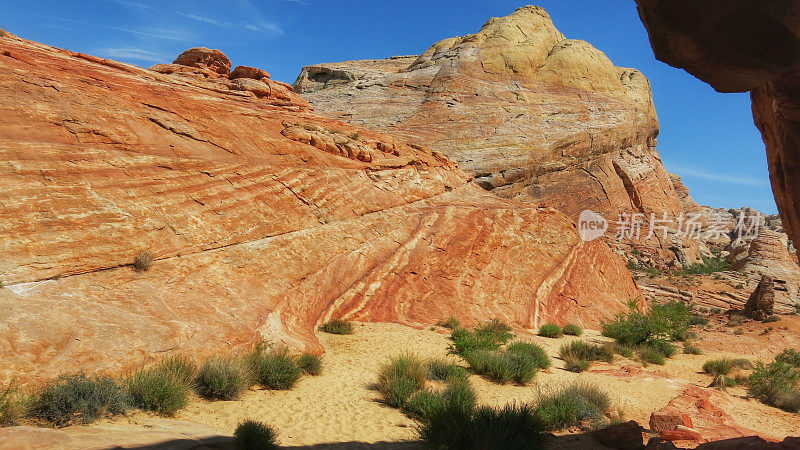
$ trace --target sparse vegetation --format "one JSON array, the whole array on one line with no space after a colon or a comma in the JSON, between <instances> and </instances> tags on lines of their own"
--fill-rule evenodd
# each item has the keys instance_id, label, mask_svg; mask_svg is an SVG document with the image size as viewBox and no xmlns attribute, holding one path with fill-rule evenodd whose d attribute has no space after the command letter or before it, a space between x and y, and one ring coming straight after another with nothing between
<instances>
[{"instance_id":1,"label":"sparse vegetation","mask_svg":"<svg viewBox=\"0 0 800 450\"><path fill-rule=\"evenodd\" d=\"M147 411L152 411L165 416L171 416L187 405L190 386L190 382L186 380L185 373L181 369L186 367L171 364L174 360L170 362L166 361L153 367L135 372L127 381L127 385L133 405Z\"/></svg>"},{"instance_id":2,"label":"sparse vegetation","mask_svg":"<svg viewBox=\"0 0 800 450\"><path fill-rule=\"evenodd\" d=\"M583 329L579 326L573 323L567 323L563 328L563 334L566 335L577 336L581 336L583 333Z\"/></svg>"},{"instance_id":3,"label":"sparse vegetation","mask_svg":"<svg viewBox=\"0 0 800 450\"><path fill-rule=\"evenodd\" d=\"M768 323L777 322L781 320L779 316L775 315L771 315L764 318L763 323Z\"/></svg>"},{"instance_id":4,"label":"sparse vegetation","mask_svg":"<svg viewBox=\"0 0 800 450\"><path fill-rule=\"evenodd\" d=\"M53 384L49 385L33 397L31 408L31 416L48 422L55 426L60 427L76 424L84 424L92 422L103 416L121 414L125 412L128 406L128 399L124 388L109 377L104 376L90 377L84 374L62 376Z\"/></svg>"},{"instance_id":5,"label":"sparse vegetation","mask_svg":"<svg viewBox=\"0 0 800 450\"><path fill-rule=\"evenodd\" d=\"M702 353L701 349L698 347L694 345L693 345L688 344L684 345L683 353L687 354L696 355L701 355Z\"/></svg>"},{"instance_id":6,"label":"sparse vegetation","mask_svg":"<svg viewBox=\"0 0 800 450\"><path fill-rule=\"evenodd\" d=\"M195 388L198 394L202 397L211 400L236 400L248 386L248 374L242 362L231 358L210 358L204 362L199 371L195 383Z\"/></svg>"},{"instance_id":7,"label":"sparse vegetation","mask_svg":"<svg viewBox=\"0 0 800 450\"><path fill-rule=\"evenodd\" d=\"M576 383L549 394L540 396L535 412L543 427L547 430L553 431L580 425L584 422L597 422L603 419L603 413L609 409L611 403L609 395L597 387L589 384Z\"/></svg>"},{"instance_id":8,"label":"sparse vegetation","mask_svg":"<svg viewBox=\"0 0 800 450\"><path fill-rule=\"evenodd\" d=\"M724 258L718 257L704 257L702 263L697 263L686 267L678 273L684 275L712 274L713 273L727 271L731 264Z\"/></svg>"},{"instance_id":9,"label":"sparse vegetation","mask_svg":"<svg viewBox=\"0 0 800 450\"><path fill-rule=\"evenodd\" d=\"M744 331L741 329L737 329L735 330L734 330L733 334L739 336L744 334Z\"/></svg>"},{"instance_id":10,"label":"sparse vegetation","mask_svg":"<svg viewBox=\"0 0 800 450\"><path fill-rule=\"evenodd\" d=\"M351 322L344 320L333 320L326 323L320 327L321 331L331 334L342 335L348 335L353 334L354 330L354 326Z\"/></svg>"},{"instance_id":11,"label":"sparse vegetation","mask_svg":"<svg viewBox=\"0 0 800 450\"><path fill-rule=\"evenodd\" d=\"M283 347L272 349L268 349L262 345L258 345L250 357L251 370L257 383L268 389L279 390L287 390L293 387L302 375L302 371L296 360L289 355L287 348Z\"/></svg>"},{"instance_id":12,"label":"sparse vegetation","mask_svg":"<svg viewBox=\"0 0 800 450\"><path fill-rule=\"evenodd\" d=\"M303 373L309 375L316 376L320 374L322 370L322 359L320 356L306 353L300 355L297 359L297 363Z\"/></svg>"},{"instance_id":13,"label":"sparse vegetation","mask_svg":"<svg viewBox=\"0 0 800 450\"><path fill-rule=\"evenodd\" d=\"M279 448L276 442L276 432L268 425L262 422L248 420L239 424L234 432L233 439L234 447L239 450L270 450Z\"/></svg>"},{"instance_id":14,"label":"sparse vegetation","mask_svg":"<svg viewBox=\"0 0 800 450\"><path fill-rule=\"evenodd\" d=\"M538 335L541 336L551 338L560 338L563 334L561 327L555 324L547 324L543 325L539 328Z\"/></svg>"},{"instance_id":15,"label":"sparse vegetation","mask_svg":"<svg viewBox=\"0 0 800 450\"><path fill-rule=\"evenodd\" d=\"M713 376L711 386L725 386L724 377L730 374L734 369L733 363L730 359L724 358L722 359L712 360L706 361L702 367L703 372Z\"/></svg>"},{"instance_id":16,"label":"sparse vegetation","mask_svg":"<svg viewBox=\"0 0 800 450\"><path fill-rule=\"evenodd\" d=\"M348 137L352 140L358 140L360 136L358 132L353 132L349 134L348 133Z\"/></svg>"},{"instance_id":17,"label":"sparse vegetation","mask_svg":"<svg viewBox=\"0 0 800 450\"><path fill-rule=\"evenodd\" d=\"M491 336L493 340L501 344L504 344L511 340L514 336L510 325L497 319L492 319L492 320L483 324L483 325L474 329L476 333L483 335Z\"/></svg>"},{"instance_id":18,"label":"sparse vegetation","mask_svg":"<svg viewBox=\"0 0 800 450\"><path fill-rule=\"evenodd\" d=\"M377 387L383 398L384 402L391 406L401 408L405 407L410 397L418 390L423 388L427 375L427 369L425 365L417 356L409 354L403 354L395 357L381 367L379 373Z\"/></svg>"},{"instance_id":19,"label":"sparse vegetation","mask_svg":"<svg viewBox=\"0 0 800 450\"><path fill-rule=\"evenodd\" d=\"M513 381L518 384L523 385L529 383L538 370L548 368L551 363L545 351L537 345L525 342L517 342L510 345L504 350L475 350L467 352L463 356L473 371L495 382L503 384Z\"/></svg>"},{"instance_id":20,"label":"sparse vegetation","mask_svg":"<svg viewBox=\"0 0 800 450\"><path fill-rule=\"evenodd\" d=\"M469 375L467 371L462 367L452 362L442 359L432 359L427 362L427 378L434 380L445 381L449 379L460 378L467 378Z\"/></svg>"},{"instance_id":21,"label":"sparse vegetation","mask_svg":"<svg viewBox=\"0 0 800 450\"><path fill-rule=\"evenodd\" d=\"M437 325L441 327L446 328L453 330L459 327L460 323L458 319L454 316L450 316L448 319L440 322Z\"/></svg>"},{"instance_id":22,"label":"sparse vegetation","mask_svg":"<svg viewBox=\"0 0 800 450\"><path fill-rule=\"evenodd\" d=\"M758 362L748 381L749 385L748 394L768 405L782 409L789 412L800 412L800 390L798 386L800 379L800 372L790 364L776 361L768 365Z\"/></svg>"},{"instance_id":23,"label":"sparse vegetation","mask_svg":"<svg viewBox=\"0 0 800 450\"><path fill-rule=\"evenodd\" d=\"M495 319L472 331L462 328L456 328L451 333L451 338L453 342L449 348L449 352L463 357L467 352L478 350L496 350L514 337L510 326L496 319Z\"/></svg>"},{"instance_id":24,"label":"sparse vegetation","mask_svg":"<svg viewBox=\"0 0 800 450\"><path fill-rule=\"evenodd\" d=\"M13 386L9 386L0 390L0 427L5 427L17 425L19 421L25 414L25 407L23 399L18 394L17 390Z\"/></svg>"},{"instance_id":25,"label":"sparse vegetation","mask_svg":"<svg viewBox=\"0 0 800 450\"><path fill-rule=\"evenodd\" d=\"M137 255L134 260L133 265L135 271L140 272L148 271L151 267L154 261L154 257L153 253L148 250L141 250Z\"/></svg>"},{"instance_id":26,"label":"sparse vegetation","mask_svg":"<svg viewBox=\"0 0 800 450\"><path fill-rule=\"evenodd\" d=\"M627 268L632 272L636 271L645 273L649 278L655 278L663 275L662 271L652 266L646 265L641 265L633 260L629 260L627 264Z\"/></svg>"},{"instance_id":27,"label":"sparse vegetation","mask_svg":"<svg viewBox=\"0 0 800 450\"><path fill-rule=\"evenodd\" d=\"M666 362L666 357L661 353L657 350L652 347L646 346L640 349L637 353L642 362L650 364L664 365Z\"/></svg>"},{"instance_id":28,"label":"sparse vegetation","mask_svg":"<svg viewBox=\"0 0 800 450\"><path fill-rule=\"evenodd\" d=\"M579 373L588 369L592 361L600 361L611 362L613 359L613 353L609 347L592 344L584 341L574 341L563 344L559 350L559 356L565 363L565 370Z\"/></svg>"},{"instance_id":29,"label":"sparse vegetation","mask_svg":"<svg viewBox=\"0 0 800 450\"><path fill-rule=\"evenodd\" d=\"M776 362L788 364L796 368L800 368L800 351L793 349L785 349L774 358Z\"/></svg>"}]
</instances>

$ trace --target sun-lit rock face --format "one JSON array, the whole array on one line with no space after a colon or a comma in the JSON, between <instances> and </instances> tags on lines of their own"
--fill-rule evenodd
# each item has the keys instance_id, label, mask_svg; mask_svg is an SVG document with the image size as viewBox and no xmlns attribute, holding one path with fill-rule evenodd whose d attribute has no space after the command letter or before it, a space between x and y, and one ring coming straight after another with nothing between
<instances>
[{"instance_id":1,"label":"sun-lit rock face","mask_svg":"<svg viewBox=\"0 0 800 450\"><path fill-rule=\"evenodd\" d=\"M541 7L526 6L506 17L490 19L476 34L442 40L417 57L394 57L389 59L322 64L305 67L293 86L321 113L352 123L367 125L405 139L418 140L456 160L482 186L503 197L527 201L544 201L575 219L586 208L614 216L623 211L666 213L676 217L683 209L655 148L659 128L648 81L638 70L616 67L603 53L585 41L565 39Z\"/></svg>"},{"instance_id":2,"label":"sun-lit rock face","mask_svg":"<svg viewBox=\"0 0 800 450\"><path fill-rule=\"evenodd\" d=\"M555 209L500 199L467 182L471 178L443 155L404 138L392 137L316 115L300 102L230 89L230 80L177 71L168 74L54 48L7 35L0 38L0 266L0 384L14 378L24 385L80 369L120 373L149 359L184 352L200 356L248 347L261 338L312 351L321 351L314 331L332 317L426 326L454 314L467 326L495 317L529 328L545 321L573 321L590 326L624 308L625 301L640 294L622 260L601 243L580 241L573 221ZM131 265L141 251L151 251L155 259L150 270L137 272Z\"/></svg>"},{"instance_id":3,"label":"sun-lit rock face","mask_svg":"<svg viewBox=\"0 0 800 450\"><path fill-rule=\"evenodd\" d=\"M732 0L721 2L700 2L692 0L637 0L640 16L649 33L651 42L657 58L673 66L682 68L722 92L751 92L755 122L762 133L766 147L772 187L785 229L794 242L800 257L800 141L800 117L797 112L800 108L800 3L791 1L757 2L746 0Z\"/></svg>"}]
</instances>

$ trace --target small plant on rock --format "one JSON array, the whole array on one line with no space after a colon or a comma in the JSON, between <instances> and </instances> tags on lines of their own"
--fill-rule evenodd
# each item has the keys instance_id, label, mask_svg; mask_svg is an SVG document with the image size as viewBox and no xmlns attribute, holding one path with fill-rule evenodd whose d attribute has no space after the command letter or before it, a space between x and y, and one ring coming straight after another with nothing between
<instances>
[{"instance_id":1,"label":"small plant on rock","mask_svg":"<svg viewBox=\"0 0 800 450\"><path fill-rule=\"evenodd\" d=\"M133 265L135 271L140 272L148 271L151 267L153 263L154 259L153 253L147 250L141 250L137 255L134 260Z\"/></svg>"}]
</instances>

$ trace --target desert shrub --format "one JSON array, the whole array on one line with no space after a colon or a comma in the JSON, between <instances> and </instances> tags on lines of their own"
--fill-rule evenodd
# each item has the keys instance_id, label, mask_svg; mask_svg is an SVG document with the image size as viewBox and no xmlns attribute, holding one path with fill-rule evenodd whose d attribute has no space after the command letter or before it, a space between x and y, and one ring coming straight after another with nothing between
<instances>
[{"instance_id":1,"label":"desert shrub","mask_svg":"<svg viewBox=\"0 0 800 450\"><path fill-rule=\"evenodd\" d=\"M750 360L743 358L737 358L731 360L731 364L733 368L743 370L750 370L754 368L753 364Z\"/></svg>"},{"instance_id":2,"label":"desert shrub","mask_svg":"<svg viewBox=\"0 0 800 450\"><path fill-rule=\"evenodd\" d=\"M0 427L5 427L17 425L19 421L25 414L25 407L23 399L18 394L16 390L13 386L9 386L0 390Z\"/></svg>"},{"instance_id":3,"label":"desert shrub","mask_svg":"<svg viewBox=\"0 0 800 450\"><path fill-rule=\"evenodd\" d=\"M691 315L690 317L689 324L692 326L703 326L708 325L709 321L706 317L701 316L697 315Z\"/></svg>"},{"instance_id":4,"label":"desert shrub","mask_svg":"<svg viewBox=\"0 0 800 450\"><path fill-rule=\"evenodd\" d=\"M527 405L509 405L499 409L483 407L467 413L446 408L425 421L419 429L420 438L424 445L429 448L452 450L460 449L473 450L494 448L501 449L541 449L543 440L541 423L532 408Z\"/></svg>"},{"instance_id":5,"label":"desert shrub","mask_svg":"<svg viewBox=\"0 0 800 450\"><path fill-rule=\"evenodd\" d=\"M723 377L729 375L734 369L731 359L724 358L722 359L712 360L706 361L702 367L703 372L714 377L711 384L713 386L720 386L725 385Z\"/></svg>"},{"instance_id":6,"label":"desert shrub","mask_svg":"<svg viewBox=\"0 0 800 450\"><path fill-rule=\"evenodd\" d=\"M660 339L656 339L649 342L646 346L660 353L667 358L674 356L677 351L676 346L669 342L665 340Z\"/></svg>"},{"instance_id":7,"label":"desert shrub","mask_svg":"<svg viewBox=\"0 0 800 450\"><path fill-rule=\"evenodd\" d=\"M576 373L580 373L588 369L591 365L590 361L571 356L562 357L565 363L565 370Z\"/></svg>"},{"instance_id":8,"label":"desert shrub","mask_svg":"<svg viewBox=\"0 0 800 450\"><path fill-rule=\"evenodd\" d=\"M58 427L74 424L84 424L92 422L103 416L108 415L122 414L126 411L128 404L128 398L124 388L109 377L102 376L90 377L83 374L68 376L63 376L34 396L31 407L31 415L36 418L44 420Z\"/></svg>"},{"instance_id":9,"label":"desert shrub","mask_svg":"<svg viewBox=\"0 0 800 450\"><path fill-rule=\"evenodd\" d=\"M472 369L477 373L484 376L493 381L502 384L510 382L513 377L513 364L510 358L504 353L499 351L476 350L465 353L464 358Z\"/></svg>"},{"instance_id":10,"label":"desert shrub","mask_svg":"<svg viewBox=\"0 0 800 450\"><path fill-rule=\"evenodd\" d=\"M309 375L316 376L320 374L322 370L322 359L320 356L307 353L302 353L296 360L297 364L300 368L303 373Z\"/></svg>"},{"instance_id":11,"label":"desert shrub","mask_svg":"<svg viewBox=\"0 0 800 450\"><path fill-rule=\"evenodd\" d=\"M427 362L427 378L434 380L445 381L452 378L467 378L469 375L467 371L462 367L452 362L442 359L432 359Z\"/></svg>"},{"instance_id":12,"label":"desert shrub","mask_svg":"<svg viewBox=\"0 0 800 450\"><path fill-rule=\"evenodd\" d=\"M613 353L609 347L589 343L584 341L574 340L574 341L562 344L559 350L559 357L565 360L569 358L573 360L598 361L602 361L609 362L613 361Z\"/></svg>"},{"instance_id":13,"label":"desert shrub","mask_svg":"<svg viewBox=\"0 0 800 450\"><path fill-rule=\"evenodd\" d=\"M613 348L615 348L615 352L620 355L627 358L631 358L633 356L634 352L630 347L619 345L617 345Z\"/></svg>"},{"instance_id":14,"label":"desert shrub","mask_svg":"<svg viewBox=\"0 0 800 450\"><path fill-rule=\"evenodd\" d=\"M172 371L176 368L168 364L160 364L148 369L143 369L133 374L127 381L127 385L131 400L133 405L143 410L152 411L165 416L171 416L187 405L190 383L185 380L180 372Z\"/></svg>"},{"instance_id":15,"label":"desert shrub","mask_svg":"<svg viewBox=\"0 0 800 450\"><path fill-rule=\"evenodd\" d=\"M661 321L648 314L645 314L638 310L635 302L630 302L628 313L618 313L610 322L602 322L603 335L616 340L619 345L634 347L640 346L655 338L663 338L667 333L667 325Z\"/></svg>"},{"instance_id":16,"label":"desert shrub","mask_svg":"<svg viewBox=\"0 0 800 450\"><path fill-rule=\"evenodd\" d=\"M461 325L459 321L456 317L452 316L451 315L448 319L440 322L437 325L441 327L450 329L452 330L457 328Z\"/></svg>"},{"instance_id":17,"label":"desert shrub","mask_svg":"<svg viewBox=\"0 0 800 450\"><path fill-rule=\"evenodd\" d=\"M583 329L579 326L573 323L567 323L563 328L563 334L567 335L578 336L582 335L583 333Z\"/></svg>"},{"instance_id":18,"label":"desert shrub","mask_svg":"<svg viewBox=\"0 0 800 450\"><path fill-rule=\"evenodd\" d=\"M768 316L761 322L766 323L776 322L781 320L779 316L775 315L771 315L769 316Z\"/></svg>"},{"instance_id":19,"label":"desert shrub","mask_svg":"<svg viewBox=\"0 0 800 450\"><path fill-rule=\"evenodd\" d=\"M468 352L479 350L495 350L499 348L501 344L491 334L480 333L461 328L456 328L451 333L451 338L453 342L449 347L449 353L456 354L462 356Z\"/></svg>"},{"instance_id":20,"label":"desert shrub","mask_svg":"<svg viewBox=\"0 0 800 450\"><path fill-rule=\"evenodd\" d=\"M354 330L354 326L351 322L344 320L333 320L326 323L320 327L321 331L331 334L342 335L348 335L353 334Z\"/></svg>"},{"instance_id":21,"label":"desert shrub","mask_svg":"<svg viewBox=\"0 0 800 450\"><path fill-rule=\"evenodd\" d=\"M687 344L688 345L684 345L683 353L687 354L696 355L701 355L702 353L701 349L695 345L691 345Z\"/></svg>"},{"instance_id":22,"label":"desert shrub","mask_svg":"<svg viewBox=\"0 0 800 450\"><path fill-rule=\"evenodd\" d=\"M493 319L490 321L485 323L479 327L475 327L475 332L480 335L489 336L495 342L501 346L511 340L514 336L511 326L497 319Z\"/></svg>"},{"instance_id":23,"label":"desert shrub","mask_svg":"<svg viewBox=\"0 0 800 450\"><path fill-rule=\"evenodd\" d=\"M681 341L686 339L693 320L696 321L695 317L691 312L691 307L684 302L676 300L661 304L653 303L649 314L656 323L664 329L668 338L672 340Z\"/></svg>"},{"instance_id":24,"label":"desert shrub","mask_svg":"<svg viewBox=\"0 0 800 450\"><path fill-rule=\"evenodd\" d=\"M406 354L394 357L387 363L382 366L379 372L377 387L383 398L384 402L393 407L404 407L412 394L423 387L427 375L427 371L426 367L420 359L413 355Z\"/></svg>"},{"instance_id":25,"label":"desert shrub","mask_svg":"<svg viewBox=\"0 0 800 450\"><path fill-rule=\"evenodd\" d=\"M547 324L543 325L539 328L538 335L541 336L551 338L560 338L563 334L561 327L555 324Z\"/></svg>"},{"instance_id":26,"label":"desert shrub","mask_svg":"<svg viewBox=\"0 0 800 450\"><path fill-rule=\"evenodd\" d=\"M687 275L708 274L725 271L730 267L730 263L725 258L717 257L704 257L703 262L690 265L681 270L679 274Z\"/></svg>"},{"instance_id":27,"label":"desert shrub","mask_svg":"<svg viewBox=\"0 0 800 450\"><path fill-rule=\"evenodd\" d=\"M164 358L158 365L160 369L170 374L183 383L190 385L194 378L197 371L197 367L195 363L191 358L181 355Z\"/></svg>"},{"instance_id":28,"label":"desert shrub","mask_svg":"<svg viewBox=\"0 0 800 450\"><path fill-rule=\"evenodd\" d=\"M643 362L651 364L664 365L666 362L666 357L659 351L653 347L645 346L640 349L637 353L639 357Z\"/></svg>"},{"instance_id":29,"label":"desert shrub","mask_svg":"<svg viewBox=\"0 0 800 450\"><path fill-rule=\"evenodd\" d=\"M445 407L445 400L442 395L426 390L420 390L413 394L405 403L404 409L411 415L422 420L425 420L440 411Z\"/></svg>"},{"instance_id":30,"label":"desert shrub","mask_svg":"<svg viewBox=\"0 0 800 450\"><path fill-rule=\"evenodd\" d=\"M605 392L594 386L587 384L575 383L553 393L540 396L536 409L536 414L545 429L553 431L580 425L585 421L599 421L610 406L610 398Z\"/></svg>"},{"instance_id":31,"label":"desert shrub","mask_svg":"<svg viewBox=\"0 0 800 450\"><path fill-rule=\"evenodd\" d=\"M727 327L738 327L743 324L745 320L745 316L741 313L737 311L729 312Z\"/></svg>"},{"instance_id":32,"label":"desert shrub","mask_svg":"<svg viewBox=\"0 0 800 450\"><path fill-rule=\"evenodd\" d=\"M506 347L506 353L523 357L533 360L536 368L543 370L548 369L551 365L550 359L545 350L540 346L536 344L522 341L518 341L510 344Z\"/></svg>"},{"instance_id":33,"label":"desert shrub","mask_svg":"<svg viewBox=\"0 0 800 450\"><path fill-rule=\"evenodd\" d=\"M231 358L210 358L204 362L199 371L195 383L195 390L202 397L211 400L232 400L237 399L248 386L248 374L242 362Z\"/></svg>"},{"instance_id":34,"label":"desert shrub","mask_svg":"<svg viewBox=\"0 0 800 450\"><path fill-rule=\"evenodd\" d=\"M444 404L446 408L452 411L460 411L465 414L474 410L477 402L475 393L468 379L452 379L448 381L447 386L442 395L444 400Z\"/></svg>"},{"instance_id":35,"label":"desert shrub","mask_svg":"<svg viewBox=\"0 0 800 450\"><path fill-rule=\"evenodd\" d=\"M774 362L768 365L758 362L748 381L748 394L766 404L791 412L797 412L800 408L800 390L798 390L798 382L800 382L800 373L792 365L781 362Z\"/></svg>"},{"instance_id":36,"label":"desert shrub","mask_svg":"<svg viewBox=\"0 0 800 450\"><path fill-rule=\"evenodd\" d=\"M133 265L134 269L138 272L142 272L146 271L150 269L154 261L154 257L153 253L147 250L141 250L137 255L134 260Z\"/></svg>"},{"instance_id":37,"label":"desert shrub","mask_svg":"<svg viewBox=\"0 0 800 450\"><path fill-rule=\"evenodd\" d=\"M248 420L239 424L234 432L233 439L234 447L239 450L270 450L279 448L276 442L276 432L268 425L262 422Z\"/></svg>"},{"instance_id":38,"label":"desert shrub","mask_svg":"<svg viewBox=\"0 0 800 450\"><path fill-rule=\"evenodd\" d=\"M788 364L796 368L800 368L800 351L793 349L785 349L775 357L775 361L778 362Z\"/></svg>"},{"instance_id":39,"label":"desert shrub","mask_svg":"<svg viewBox=\"0 0 800 450\"><path fill-rule=\"evenodd\" d=\"M257 383L268 389L279 390L286 390L291 389L302 376L302 371L296 360L288 354L288 349L284 347L268 350L263 347L258 346L250 358L251 370Z\"/></svg>"}]
</instances>

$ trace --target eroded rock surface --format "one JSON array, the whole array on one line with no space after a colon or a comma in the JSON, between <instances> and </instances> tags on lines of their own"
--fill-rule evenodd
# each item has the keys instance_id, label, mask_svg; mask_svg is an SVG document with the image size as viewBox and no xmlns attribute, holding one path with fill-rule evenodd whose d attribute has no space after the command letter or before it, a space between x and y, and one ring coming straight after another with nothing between
<instances>
[{"instance_id":1,"label":"eroded rock surface","mask_svg":"<svg viewBox=\"0 0 800 450\"><path fill-rule=\"evenodd\" d=\"M789 0L770 2L754 2L747 0L700 2L693 0L637 0L641 18L649 33L651 43L658 59L674 66L682 68L722 92L751 92L755 122L762 133L766 146L772 186L783 223L800 256L800 140L800 18L800 3Z\"/></svg>"},{"instance_id":2,"label":"eroded rock surface","mask_svg":"<svg viewBox=\"0 0 800 450\"><path fill-rule=\"evenodd\" d=\"M501 199L467 182L471 178L440 154L366 129L323 118L295 104L268 101L228 89L225 79L170 75L6 36L0 43L0 153L0 281L0 382L33 383L78 369L121 373L152 358L184 352L200 357L250 345L263 338L311 351L322 351L314 335L318 325L332 318L395 322L422 326L455 315L467 326L496 316L524 328L546 321L573 321L589 327L623 308L627 299L641 295L621 259L600 242L582 243L572 221L558 210ZM149 271L137 272L130 265L143 249L156 257ZM312 130L329 141L286 135L286 129Z\"/></svg>"}]
</instances>

